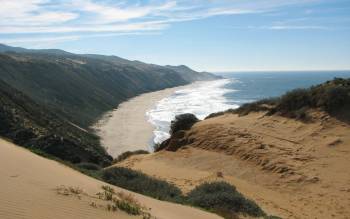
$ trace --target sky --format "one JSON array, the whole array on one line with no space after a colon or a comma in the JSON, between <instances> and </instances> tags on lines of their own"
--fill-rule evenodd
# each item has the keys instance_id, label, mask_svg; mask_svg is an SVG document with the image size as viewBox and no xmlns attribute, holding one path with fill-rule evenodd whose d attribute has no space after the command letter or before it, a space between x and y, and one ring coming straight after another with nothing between
<instances>
[{"instance_id":1,"label":"sky","mask_svg":"<svg viewBox=\"0 0 350 219\"><path fill-rule=\"evenodd\" d=\"M76 53L89 53L120 56L129 59L164 65L168 64L175 65L185 64L197 70L218 72L229 71L286 70L323 70L350 69L350 0L185 0L0 0L0 43L34 49L49 48L57 48Z\"/></svg>"}]
</instances>

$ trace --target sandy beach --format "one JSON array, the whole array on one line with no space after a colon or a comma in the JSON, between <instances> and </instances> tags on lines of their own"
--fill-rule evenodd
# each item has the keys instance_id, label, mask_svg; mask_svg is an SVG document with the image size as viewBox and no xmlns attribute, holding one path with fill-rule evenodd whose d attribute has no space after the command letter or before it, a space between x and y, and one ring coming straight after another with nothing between
<instances>
[{"instance_id":1,"label":"sandy beach","mask_svg":"<svg viewBox=\"0 0 350 219\"><path fill-rule=\"evenodd\" d=\"M199 82L188 85L181 86L143 94L133 98L119 105L117 109L106 113L99 122L98 122L92 127L101 138L101 142L111 156L116 157L122 153L127 151L144 150L150 150L149 146L152 139L154 127L147 121L146 112L152 108L157 102L173 93L177 90L188 88L195 85Z\"/></svg>"}]
</instances>

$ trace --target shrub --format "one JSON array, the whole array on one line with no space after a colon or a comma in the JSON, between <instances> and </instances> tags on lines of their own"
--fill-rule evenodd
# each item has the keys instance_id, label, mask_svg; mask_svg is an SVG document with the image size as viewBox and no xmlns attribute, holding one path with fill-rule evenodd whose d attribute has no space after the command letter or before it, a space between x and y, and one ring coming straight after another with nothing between
<instances>
[{"instance_id":1,"label":"shrub","mask_svg":"<svg viewBox=\"0 0 350 219\"><path fill-rule=\"evenodd\" d=\"M305 89L296 89L289 92L288 92L282 96L277 106L277 110L280 112L288 114L292 111L295 111L300 109L304 107L307 107L311 105L311 100L310 93Z\"/></svg>"},{"instance_id":2,"label":"shrub","mask_svg":"<svg viewBox=\"0 0 350 219\"><path fill-rule=\"evenodd\" d=\"M310 109L316 108L321 109L333 116L346 122L350 121L350 110L350 79L335 78L334 80L326 82L322 84L305 89L296 89L288 92L279 98L273 98L265 99L245 104L237 109L233 110L232 109L222 112L211 114L207 118L218 116L227 113L236 113L240 115L246 115L252 112L267 111L267 115L272 115L277 113L283 116L294 118L299 120L308 121L310 118L307 112Z\"/></svg>"},{"instance_id":3,"label":"shrub","mask_svg":"<svg viewBox=\"0 0 350 219\"><path fill-rule=\"evenodd\" d=\"M76 165L77 167L83 169L87 170L91 170L96 171L101 169L101 166L98 165L93 163L80 163Z\"/></svg>"},{"instance_id":4,"label":"shrub","mask_svg":"<svg viewBox=\"0 0 350 219\"><path fill-rule=\"evenodd\" d=\"M343 87L334 87L327 89L324 96L324 102L323 104L326 111L331 113L344 106L350 103L350 89L347 89Z\"/></svg>"},{"instance_id":5,"label":"shrub","mask_svg":"<svg viewBox=\"0 0 350 219\"><path fill-rule=\"evenodd\" d=\"M102 171L102 179L106 182L132 191L153 197L162 200L178 202L182 202L183 197L180 189L173 185L165 181L160 180L149 176L140 172L132 170L127 168L119 167L112 167L114 168L109 168Z\"/></svg>"},{"instance_id":6,"label":"shrub","mask_svg":"<svg viewBox=\"0 0 350 219\"><path fill-rule=\"evenodd\" d=\"M199 121L199 120L195 115L188 113L184 114L177 115L173 121L171 121L170 132L172 134L180 130L187 130L191 128L195 123Z\"/></svg>"},{"instance_id":7,"label":"shrub","mask_svg":"<svg viewBox=\"0 0 350 219\"><path fill-rule=\"evenodd\" d=\"M117 163L122 161L134 155L145 154L149 154L149 152L144 150L137 150L135 151L128 151L121 154L115 159L114 159L113 163Z\"/></svg>"},{"instance_id":8,"label":"shrub","mask_svg":"<svg viewBox=\"0 0 350 219\"><path fill-rule=\"evenodd\" d=\"M189 204L203 208L212 211L228 218L239 213L247 214L254 217L265 216L264 212L260 208L257 204L252 201L247 199L237 191L235 187L225 182L213 182L211 183L205 183L198 186L187 195L187 200Z\"/></svg>"},{"instance_id":9,"label":"shrub","mask_svg":"<svg viewBox=\"0 0 350 219\"><path fill-rule=\"evenodd\" d=\"M243 104L242 106L235 110L234 110L230 112L237 113L242 116L249 114L251 112L255 112L266 111L270 110L272 106L276 105L278 101L278 98L266 98L268 99L264 99L250 103Z\"/></svg>"}]
</instances>

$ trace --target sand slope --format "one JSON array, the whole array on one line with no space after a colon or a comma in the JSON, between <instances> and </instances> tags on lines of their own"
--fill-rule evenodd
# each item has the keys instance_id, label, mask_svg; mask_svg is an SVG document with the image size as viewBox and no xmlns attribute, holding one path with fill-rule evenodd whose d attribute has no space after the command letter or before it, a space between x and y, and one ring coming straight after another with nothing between
<instances>
[{"instance_id":1,"label":"sand slope","mask_svg":"<svg viewBox=\"0 0 350 219\"><path fill-rule=\"evenodd\" d=\"M27 218L34 219L51 219L61 218L68 219L90 219L117 218L121 219L134 218L121 211L115 212L109 212L104 209L94 208L89 205L90 199L84 196L80 200L76 197L58 195L54 188L61 185L79 187L85 192L89 194L96 194L105 183L99 181L79 173L57 162L40 157L26 150L4 140L0 140L0 219L7 219ZM190 219L197 218L219 218L218 216L211 214L192 208L160 201L140 195L134 194L137 200L148 208L151 208L150 213L157 218L169 219L186 218ZM118 191L126 191L115 187L113 187Z\"/></svg>"},{"instance_id":2,"label":"sand slope","mask_svg":"<svg viewBox=\"0 0 350 219\"><path fill-rule=\"evenodd\" d=\"M293 120L277 116L264 116L260 113L255 113L242 117L234 115L225 115L203 121L196 124L186 134L184 138L189 144L177 152L170 152L164 151L150 155L140 155L131 158L118 165L130 167L172 182L180 186L184 191L188 191L197 185L205 181L218 180L225 180L237 186L238 190L254 200L269 213L288 218L350 218L350 162L350 126L319 112L313 112L315 122L306 124ZM222 172L225 178L217 178L217 172Z\"/></svg>"}]
</instances>

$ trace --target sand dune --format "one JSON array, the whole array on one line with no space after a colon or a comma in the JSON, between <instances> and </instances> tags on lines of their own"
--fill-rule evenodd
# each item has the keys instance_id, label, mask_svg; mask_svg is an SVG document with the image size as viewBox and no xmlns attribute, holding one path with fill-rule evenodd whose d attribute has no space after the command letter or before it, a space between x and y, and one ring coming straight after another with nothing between
<instances>
[{"instance_id":1,"label":"sand dune","mask_svg":"<svg viewBox=\"0 0 350 219\"><path fill-rule=\"evenodd\" d=\"M26 150L4 140L0 140L0 176L0 219L15 219L19 218L32 219L54 219L58 218L71 219L88 219L117 218L121 219L134 218L121 211L115 212L109 212L101 208L95 208L89 205L93 197L86 195L79 198L72 196L64 196L57 194L56 188L61 185L81 188L87 194L91 195L96 194L104 183L84 175L54 161L40 157ZM213 214L207 213L194 208L184 206L160 201L137 194L132 193L137 200L149 209L152 216L158 218L171 219L186 218L191 219L196 218L220 218ZM117 191L129 192L119 188L113 187Z\"/></svg>"},{"instance_id":2,"label":"sand dune","mask_svg":"<svg viewBox=\"0 0 350 219\"><path fill-rule=\"evenodd\" d=\"M182 140L189 142L186 146L176 152L162 151L156 154L135 156L118 165L140 170L148 174L167 180L176 184L186 192L204 181L219 180L225 180L233 184L244 194L254 200L267 212L285 218L350 218L350 168L350 126L319 112L313 112L315 122L304 123L278 116L265 116L261 113L253 113L243 117L239 117L235 115L225 115L203 121L196 124L187 132ZM217 178L217 172L222 172L225 178Z\"/></svg>"}]
</instances>

